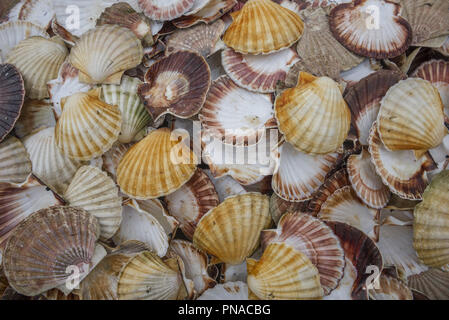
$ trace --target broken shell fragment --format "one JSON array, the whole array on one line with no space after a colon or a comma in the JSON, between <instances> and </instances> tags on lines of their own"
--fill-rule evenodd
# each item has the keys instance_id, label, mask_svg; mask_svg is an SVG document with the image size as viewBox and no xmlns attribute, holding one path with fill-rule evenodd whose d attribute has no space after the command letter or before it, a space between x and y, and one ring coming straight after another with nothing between
<instances>
[{"instance_id":1,"label":"broken shell fragment","mask_svg":"<svg viewBox=\"0 0 449 320\"><path fill-rule=\"evenodd\" d=\"M235 282L227 282L223 284L219 284L214 287L207 290L196 300L218 300L222 301L227 300L248 300L248 287L246 283L241 281Z\"/></svg>"},{"instance_id":2,"label":"broken shell fragment","mask_svg":"<svg viewBox=\"0 0 449 320\"><path fill-rule=\"evenodd\" d=\"M20 140L13 136L12 136L0 143L0 182L16 183L20 183L24 182L31 173L32 164L27 151L25 147Z\"/></svg>"},{"instance_id":3,"label":"broken shell fragment","mask_svg":"<svg viewBox=\"0 0 449 320\"><path fill-rule=\"evenodd\" d=\"M408 287L401 281L395 278L382 274L378 280L378 289L373 285L373 289L369 290L369 295L370 299L375 300L413 300L413 295L411 289Z\"/></svg>"},{"instance_id":4,"label":"broken shell fragment","mask_svg":"<svg viewBox=\"0 0 449 320\"><path fill-rule=\"evenodd\" d=\"M272 218L276 225L277 225L281 217L285 214L291 212L307 212L308 210L309 201L299 202L293 202L287 201L281 198L275 193L273 193L270 199L270 211Z\"/></svg>"},{"instance_id":5,"label":"broken shell fragment","mask_svg":"<svg viewBox=\"0 0 449 320\"><path fill-rule=\"evenodd\" d=\"M237 0L210 0L202 9L192 15L187 11L186 15L179 18L173 21L173 25L178 28L184 29L200 23L210 24L218 19L230 11L237 4Z\"/></svg>"},{"instance_id":6,"label":"broken shell fragment","mask_svg":"<svg viewBox=\"0 0 449 320\"><path fill-rule=\"evenodd\" d=\"M160 21L169 21L174 19L180 17L187 12L193 7L195 0L138 0L139 7L142 9L146 16L153 20Z\"/></svg>"}]
</instances>

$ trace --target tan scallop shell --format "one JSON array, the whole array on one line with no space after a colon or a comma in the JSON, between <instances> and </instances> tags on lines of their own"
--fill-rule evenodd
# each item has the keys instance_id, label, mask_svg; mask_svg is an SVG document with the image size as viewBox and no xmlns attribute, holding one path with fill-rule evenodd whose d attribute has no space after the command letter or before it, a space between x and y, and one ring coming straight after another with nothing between
<instances>
[{"instance_id":1,"label":"tan scallop shell","mask_svg":"<svg viewBox=\"0 0 449 320\"><path fill-rule=\"evenodd\" d=\"M410 288L426 295L429 299L434 300L449 300L449 293L447 289L449 285L449 273L438 269L431 269L418 275L414 275L408 278L408 284Z\"/></svg>"},{"instance_id":2,"label":"tan scallop shell","mask_svg":"<svg viewBox=\"0 0 449 320\"><path fill-rule=\"evenodd\" d=\"M241 263L254 252L258 245L259 241L260 232L270 226L271 222L271 216L269 212L269 198L257 193L247 193L241 195L233 196L228 198L215 208L202 217L198 224L193 237L193 243L199 248L216 257L219 261L235 265Z\"/></svg>"},{"instance_id":3,"label":"tan scallop shell","mask_svg":"<svg viewBox=\"0 0 449 320\"><path fill-rule=\"evenodd\" d=\"M13 136L11 136L4 141L0 143L0 182L21 183L25 181L30 174L32 168L32 164L27 151L25 147L20 140Z\"/></svg>"},{"instance_id":4,"label":"tan scallop shell","mask_svg":"<svg viewBox=\"0 0 449 320\"><path fill-rule=\"evenodd\" d=\"M14 128L14 132L18 138L23 138L39 131L39 130L55 126L56 122L52 103L46 100L26 100L23 106L19 119L18 119Z\"/></svg>"},{"instance_id":5,"label":"tan scallop shell","mask_svg":"<svg viewBox=\"0 0 449 320\"><path fill-rule=\"evenodd\" d=\"M197 12L193 14L189 14L181 17L173 21L172 22L175 27L183 29L184 28L188 28L194 25L201 23L209 24L215 21L230 11L237 4L237 0L210 0L207 5Z\"/></svg>"}]
</instances>

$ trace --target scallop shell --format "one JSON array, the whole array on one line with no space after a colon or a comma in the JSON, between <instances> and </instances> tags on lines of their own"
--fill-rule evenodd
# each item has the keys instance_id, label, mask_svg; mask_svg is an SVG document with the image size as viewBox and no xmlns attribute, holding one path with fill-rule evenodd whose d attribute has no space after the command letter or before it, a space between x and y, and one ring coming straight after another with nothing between
<instances>
[{"instance_id":1,"label":"scallop shell","mask_svg":"<svg viewBox=\"0 0 449 320\"><path fill-rule=\"evenodd\" d=\"M177 51L153 64L149 69L145 75L145 83L139 86L138 93L150 113L156 121L164 114L172 114L181 118L190 118L198 113L206 100L206 96L210 86L210 69L204 58L193 52L185 51Z\"/></svg>"},{"instance_id":2,"label":"scallop shell","mask_svg":"<svg viewBox=\"0 0 449 320\"><path fill-rule=\"evenodd\" d=\"M23 138L39 131L39 130L55 126L56 122L54 113L53 104L46 100L26 100L22 108L20 116L15 125L14 130L15 135L20 138Z\"/></svg>"},{"instance_id":3,"label":"scallop shell","mask_svg":"<svg viewBox=\"0 0 449 320\"><path fill-rule=\"evenodd\" d=\"M15 65L22 75L25 83L26 95L32 99L43 99L49 97L47 86L47 82L57 77L59 69L66 58L68 51L61 39L56 37L49 39L39 36L35 36L22 41L9 52L6 62Z\"/></svg>"},{"instance_id":4,"label":"scallop shell","mask_svg":"<svg viewBox=\"0 0 449 320\"><path fill-rule=\"evenodd\" d=\"M135 203L140 209L146 212L151 214L160 224L163 228L170 239L174 237L178 228L180 223L173 217L169 215L167 211L161 201L157 199L151 199L149 200L136 200Z\"/></svg>"},{"instance_id":5,"label":"scallop shell","mask_svg":"<svg viewBox=\"0 0 449 320\"><path fill-rule=\"evenodd\" d=\"M151 132L148 136L132 147L129 150L121 160L117 170L117 182L123 192L134 198L142 200L156 198L172 193L181 187L192 177L196 170L196 158L193 152L182 142L172 141L172 132L167 128L163 128Z\"/></svg>"},{"instance_id":6,"label":"scallop shell","mask_svg":"<svg viewBox=\"0 0 449 320\"><path fill-rule=\"evenodd\" d=\"M214 81L210 89L205 103L199 115L199 118L203 127L204 133L221 140L227 144L244 144L248 145L257 143L259 139L263 136L267 128L276 126L273 109L273 104L271 95L251 92L239 87L227 76L223 76Z\"/></svg>"},{"instance_id":7,"label":"scallop shell","mask_svg":"<svg viewBox=\"0 0 449 320\"><path fill-rule=\"evenodd\" d=\"M11 286L19 293L30 296L36 295L65 284L71 274L65 269L70 266L77 266L81 273L88 272L93 258L96 242L99 236L99 228L97 220L84 210L70 207L52 207L37 211L18 225L9 239L4 254L4 270Z\"/></svg>"},{"instance_id":8,"label":"scallop shell","mask_svg":"<svg viewBox=\"0 0 449 320\"><path fill-rule=\"evenodd\" d=\"M305 254L284 243L272 243L266 249L262 257L259 261L252 259L247 259L248 277L248 287L259 299L268 300L318 299L322 298L323 294L323 290L320 284L320 277L317 269L307 257Z\"/></svg>"},{"instance_id":9,"label":"scallop shell","mask_svg":"<svg viewBox=\"0 0 449 320\"><path fill-rule=\"evenodd\" d=\"M447 36L445 41L441 47L436 49L437 51L446 56L449 56L449 36Z\"/></svg>"},{"instance_id":10,"label":"scallop shell","mask_svg":"<svg viewBox=\"0 0 449 320\"><path fill-rule=\"evenodd\" d=\"M201 218L210 210L216 207L220 202L217 193L213 184L209 178L201 169L198 169L189 181L179 189L173 193L165 197L165 200L169 214L176 218L180 223L180 227L184 234L188 239L192 239L197 225Z\"/></svg>"},{"instance_id":11,"label":"scallop shell","mask_svg":"<svg viewBox=\"0 0 449 320\"><path fill-rule=\"evenodd\" d=\"M341 4L336 7L330 12L329 21L331 30L337 40L350 50L359 55L377 59L393 58L400 55L406 51L412 42L412 29L409 23L405 19L400 16L400 5L391 1L377 0L357 0L353 3Z\"/></svg>"},{"instance_id":12,"label":"scallop shell","mask_svg":"<svg viewBox=\"0 0 449 320\"><path fill-rule=\"evenodd\" d=\"M248 193L227 198L226 200L203 216L198 224L193 237L193 242L196 246L219 259L220 261L234 265L241 263L254 252L258 245L260 232L270 226L271 222L271 217L269 211L269 201L268 197L255 193Z\"/></svg>"},{"instance_id":13,"label":"scallop shell","mask_svg":"<svg viewBox=\"0 0 449 320\"><path fill-rule=\"evenodd\" d=\"M17 68L10 64L0 64L0 142L4 139L13 128L20 115L24 101L25 90L24 89L24 81Z\"/></svg>"},{"instance_id":14,"label":"scallop shell","mask_svg":"<svg viewBox=\"0 0 449 320\"><path fill-rule=\"evenodd\" d=\"M447 289L449 285L449 273L436 269L431 269L418 275L415 275L408 278L409 287L413 289L426 295L429 299L434 300L449 300L449 293Z\"/></svg>"},{"instance_id":15,"label":"scallop shell","mask_svg":"<svg viewBox=\"0 0 449 320\"><path fill-rule=\"evenodd\" d=\"M188 28L194 25L201 23L209 24L215 21L227 13L237 4L237 0L210 0L207 5L197 12L193 14L188 13L187 11L186 15L177 19L172 22L175 27L180 28Z\"/></svg>"},{"instance_id":16,"label":"scallop shell","mask_svg":"<svg viewBox=\"0 0 449 320\"><path fill-rule=\"evenodd\" d=\"M32 172L47 185L51 187L60 194L63 194L68 186L79 167L83 166L82 162L70 159L62 154L57 147L55 141L54 128L52 127L40 131L25 138L23 142L29 154L32 164Z\"/></svg>"},{"instance_id":17,"label":"scallop shell","mask_svg":"<svg viewBox=\"0 0 449 320\"><path fill-rule=\"evenodd\" d=\"M358 197L367 205L376 209L380 209L386 206L390 199L391 194L387 186L384 185L381 178L377 174L374 164L372 162L370 153L365 148L360 155L352 155L348 158L347 165L348 175L352 186Z\"/></svg>"},{"instance_id":18,"label":"scallop shell","mask_svg":"<svg viewBox=\"0 0 449 320\"><path fill-rule=\"evenodd\" d=\"M402 81L390 88L383 100L382 98L380 111L377 119L377 124L380 137L386 148L393 151L398 150L407 150L426 151L440 145L447 131L444 125L444 108L438 90L434 87L428 81L417 78L411 78Z\"/></svg>"},{"instance_id":19,"label":"scallop shell","mask_svg":"<svg viewBox=\"0 0 449 320\"><path fill-rule=\"evenodd\" d=\"M8 20L8 13L9 15L11 10L21 1L19 0L5 0L0 3L0 22L3 22Z\"/></svg>"},{"instance_id":20,"label":"scallop shell","mask_svg":"<svg viewBox=\"0 0 449 320\"><path fill-rule=\"evenodd\" d=\"M105 170L116 182L116 177L117 169L121 160L126 153L133 144L129 143L127 144L123 144L117 141L111 148L111 149L102 155L103 164L102 169Z\"/></svg>"},{"instance_id":21,"label":"scallop shell","mask_svg":"<svg viewBox=\"0 0 449 320\"><path fill-rule=\"evenodd\" d=\"M285 135L285 139L300 151L310 154L327 154L335 151L342 145L348 134L350 126L351 117L349 108L343 98L337 83L331 79L326 77L317 78L307 73L301 72L298 86L294 88L285 90L281 95L277 97L275 104L275 114L279 124L279 130Z\"/></svg>"},{"instance_id":22,"label":"scallop shell","mask_svg":"<svg viewBox=\"0 0 449 320\"><path fill-rule=\"evenodd\" d=\"M28 0L29 1L24 1L22 5L18 14L18 20L28 21L40 26L46 30L50 25L52 18L54 14L53 5L53 0L36 0L32 1Z\"/></svg>"},{"instance_id":23,"label":"scallop shell","mask_svg":"<svg viewBox=\"0 0 449 320\"><path fill-rule=\"evenodd\" d=\"M274 193L273 193L270 199L270 211L273 221L277 224L282 216L286 213L291 212L307 212L308 207L309 203L308 201L300 202L293 202L287 201L281 198Z\"/></svg>"},{"instance_id":24,"label":"scallop shell","mask_svg":"<svg viewBox=\"0 0 449 320\"><path fill-rule=\"evenodd\" d=\"M52 20L51 23L51 31L57 36L58 36L63 39L64 42L71 48L75 45L79 38L68 31L60 24L58 22L55 16Z\"/></svg>"},{"instance_id":25,"label":"scallop shell","mask_svg":"<svg viewBox=\"0 0 449 320\"><path fill-rule=\"evenodd\" d=\"M100 100L101 89L94 89L86 93L77 93L67 98L62 104L63 111L55 129L56 144L62 153L75 160L89 160L102 155L105 152L110 149L119 136L122 120L121 114L118 107L109 105Z\"/></svg>"},{"instance_id":26,"label":"scallop shell","mask_svg":"<svg viewBox=\"0 0 449 320\"><path fill-rule=\"evenodd\" d=\"M72 49L69 58L69 62L80 71L79 78L80 82L90 84L120 84L123 73L127 70L135 67L141 63L143 55L143 49L140 41L131 30L115 25L104 25L91 30L82 35L80 39ZM99 45L98 39L101 39L103 45Z\"/></svg>"},{"instance_id":27,"label":"scallop shell","mask_svg":"<svg viewBox=\"0 0 449 320\"><path fill-rule=\"evenodd\" d=\"M148 17L153 20L160 21L169 21L174 19L180 17L187 12L193 7L195 0L138 0L139 6Z\"/></svg>"},{"instance_id":28,"label":"scallop shell","mask_svg":"<svg viewBox=\"0 0 449 320\"><path fill-rule=\"evenodd\" d=\"M0 182L19 183L24 182L31 173L32 166L31 161L25 147L20 140L12 136L0 143Z\"/></svg>"},{"instance_id":29,"label":"scallop shell","mask_svg":"<svg viewBox=\"0 0 449 320\"><path fill-rule=\"evenodd\" d=\"M320 275L320 282L326 296L333 290L336 288L341 278L343 278L343 272L345 265L345 258L344 252L340 245L339 239L334 235L330 228L318 219L306 214L296 213L286 213L280 220L277 229L271 230L264 230L261 234L261 241L263 249L267 247L272 243L277 242L286 243L307 256L316 267Z\"/></svg>"},{"instance_id":30,"label":"scallop shell","mask_svg":"<svg viewBox=\"0 0 449 320\"><path fill-rule=\"evenodd\" d=\"M241 301L244 300L248 300L248 288L247 284L241 281L235 282L228 282L223 284L219 284L214 287L207 290L196 300L218 300L222 301L227 300L237 300Z\"/></svg>"},{"instance_id":31,"label":"scallop shell","mask_svg":"<svg viewBox=\"0 0 449 320\"><path fill-rule=\"evenodd\" d=\"M447 196L448 191L449 171L444 171L435 177L430 185L426 189L423 195L423 201L415 207L413 229L414 233L413 238L413 245L417 252L420 259L427 265L433 267L441 267L447 265L449 261L448 246L449 248L449 213L448 209L449 203Z\"/></svg>"},{"instance_id":32,"label":"scallop shell","mask_svg":"<svg viewBox=\"0 0 449 320\"><path fill-rule=\"evenodd\" d=\"M356 84L362 79L374 73L382 68L382 66L378 60L369 59L365 59L362 63L355 67L351 69L340 74L340 78L346 83L348 87L352 86Z\"/></svg>"},{"instance_id":33,"label":"scallop shell","mask_svg":"<svg viewBox=\"0 0 449 320\"><path fill-rule=\"evenodd\" d=\"M404 284L404 283L397 279L386 275L381 275L379 278L379 288L375 288L369 291L370 299L375 300L413 300L413 295L411 289Z\"/></svg>"}]
</instances>

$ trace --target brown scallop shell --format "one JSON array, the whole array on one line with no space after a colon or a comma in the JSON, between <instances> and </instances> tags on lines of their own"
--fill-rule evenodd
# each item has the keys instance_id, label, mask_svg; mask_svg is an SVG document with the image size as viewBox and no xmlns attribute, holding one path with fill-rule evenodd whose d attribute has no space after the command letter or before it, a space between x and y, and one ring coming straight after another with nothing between
<instances>
[{"instance_id":1,"label":"brown scallop shell","mask_svg":"<svg viewBox=\"0 0 449 320\"><path fill-rule=\"evenodd\" d=\"M410 288L426 295L429 299L434 300L449 300L449 273L438 269L429 269L429 270L417 275L410 276L408 279L408 284Z\"/></svg>"},{"instance_id":2,"label":"brown scallop shell","mask_svg":"<svg viewBox=\"0 0 449 320\"><path fill-rule=\"evenodd\" d=\"M32 165L30 158L26 149L22 142L14 136L10 136L9 138L4 141L0 143L0 182L15 183L23 183L28 177L31 173Z\"/></svg>"},{"instance_id":3,"label":"brown scallop shell","mask_svg":"<svg viewBox=\"0 0 449 320\"><path fill-rule=\"evenodd\" d=\"M204 23L209 24L215 21L228 12L237 4L237 0L211 0L208 4L199 11L194 14L186 16L181 17L173 21L173 25L178 28L188 28L192 26L200 23Z\"/></svg>"},{"instance_id":4,"label":"brown scallop shell","mask_svg":"<svg viewBox=\"0 0 449 320\"><path fill-rule=\"evenodd\" d=\"M291 212L307 212L309 201L299 202L293 202L287 201L281 198L274 193L273 193L270 199L270 212L275 223L277 224L282 216L286 213Z\"/></svg>"},{"instance_id":5,"label":"brown scallop shell","mask_svg":"<svg viewBox=\"0 0 449 320\"><path fill-rule=\"evenodd\" d=\"M170 21L181 16L192 8L194 4L195 0L138 0L139 6L142 10L150 19L158 21Z\"/></svg>"}]
</instances>

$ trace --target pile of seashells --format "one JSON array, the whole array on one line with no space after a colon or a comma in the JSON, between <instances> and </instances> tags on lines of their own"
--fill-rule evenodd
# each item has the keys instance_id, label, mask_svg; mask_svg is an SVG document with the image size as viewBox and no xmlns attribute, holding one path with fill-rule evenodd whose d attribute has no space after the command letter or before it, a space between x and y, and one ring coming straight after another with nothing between
<instances>
[{"instance_id":1,"label":"pile of seashells","mask_svg":"<svg viewBox=\"0 0 449 320\"><path fill-rule=\"evenodd\" d=\"M3 299L95 300L100 299L199 299L203 300L292 299L402 299L449 299L449 81L449 0L13 0L0 1L0 245L1 255L0 294Z\"/></svg>"}]
</instances>

